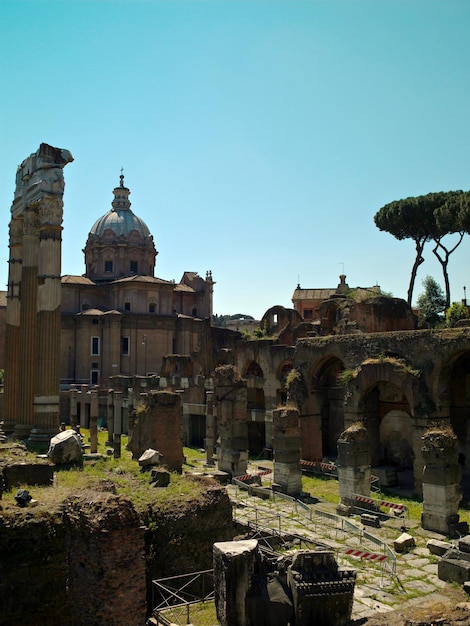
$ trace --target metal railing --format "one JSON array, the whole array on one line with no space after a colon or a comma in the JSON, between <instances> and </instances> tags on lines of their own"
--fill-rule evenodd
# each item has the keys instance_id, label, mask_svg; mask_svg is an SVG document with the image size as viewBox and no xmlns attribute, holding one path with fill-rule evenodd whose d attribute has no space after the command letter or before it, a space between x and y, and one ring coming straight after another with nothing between
<instances>
[{"instance_id":1,"label":"metal railing","mask_svg":"<svg viewBox=\"0 0 470 626\"><path fill-rule=\"evenodd\" d=\"M189 624L191 605L214 601L214 592L213 569L159 579L152 580L152 612L158 624L181 623ZM183 622L178 620L188 620Z\"/></svg>"}]
</instances>

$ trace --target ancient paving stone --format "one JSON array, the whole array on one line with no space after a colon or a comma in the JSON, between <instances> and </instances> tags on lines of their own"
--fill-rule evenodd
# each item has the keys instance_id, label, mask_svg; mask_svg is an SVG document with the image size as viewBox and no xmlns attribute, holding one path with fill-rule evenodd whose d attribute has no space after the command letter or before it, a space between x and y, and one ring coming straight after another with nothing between
<instances>
[{"instance_id":1,"label":"ancient paving stone","mask_svg":"<svg viewBox=\"0 0 470 626\"><path fill-rule=\"evenodd\" d=\"M429 594L435 592L435 586L421 580L414 580L407 582L406 587L407 591L414 590L418 591L423 594Z\"/></svg>"},{"instance_id":2,"label":"ancient paving stone","mask_svg":"<svg viewBox=\"0 0 470 626\"><path fill-rule=\"evenodd\" d=\"M415 558L417 559L412 559L408 561L408 565L411 567L416 568L422 568L428 564L429 564L429 560L424 558Z\"/></svg>"}]
</instances>

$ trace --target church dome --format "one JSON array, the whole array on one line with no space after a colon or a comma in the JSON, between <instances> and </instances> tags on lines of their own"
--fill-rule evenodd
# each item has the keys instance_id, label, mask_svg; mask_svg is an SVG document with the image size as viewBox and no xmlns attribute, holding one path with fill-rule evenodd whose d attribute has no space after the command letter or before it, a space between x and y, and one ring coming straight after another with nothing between
<instances>
[{"instance_id":1,"label":"church dome","mask_svg":"<svg viewBox=\"0 0 470 626\"><path fill-rule=\"evenodd\" d=\"M124 176L120 175L121 182L120 186L114 189L114 199L112 203L112 209L107 213L98 219L90 230L90 236L102 238L107 230L112 231L116 237L129 237L134 230L143 238L151 237L150 232L147 226L143 220L134 214L130 208L131 204L129 200L130 190L124 186Z\"/></svg>"},{"instance_id":2,"label":"church dome","mask_svg":"<svg viewBox=\"0 0 470 626\"><path fill-rule=\"evenodd\" d=\"M124 177L121 173L120 180L120 185L113 190L114 197L111 210L97 220L90 230L85 248L86 276L95 281L109 281L134 275L154 275L155 259L157 254L151 233L143 220L133 213L129 199L130 191L124 184Z\"/></svg>"}]
</instances>

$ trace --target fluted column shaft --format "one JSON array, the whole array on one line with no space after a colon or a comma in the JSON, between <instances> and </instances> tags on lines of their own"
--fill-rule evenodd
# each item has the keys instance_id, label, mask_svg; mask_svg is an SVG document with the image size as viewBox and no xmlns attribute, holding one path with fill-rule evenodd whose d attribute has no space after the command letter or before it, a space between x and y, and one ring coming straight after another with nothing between
<instances>
[{"instance_id":1,"label":"fluted column shaft","mask_svg":"<svg viewBox=\"0 0 470 626\"><path fill-rule=\"evenodd\" d=\"M20 300L23 244L23 218L12 218L9 228L10 229L9 250L10 248L5 335L5 361L6 365L5 372L4 401L4 431L8 434L14 431L15 424L19 422L19 410L18 406L19 390L19 352L20 318Z\"/></svg>"},{"instance_id":2,"label":"fluted column shaft","mask_svg":"<svg viewBox=\"0 0 470 626\"><path fill-rule=\"evenodd\" d=\"M34 426L46 435L53 434L58 431L60 424L59 397L60 373L60 321L61 287L60 275L61 269L61 239L63 208L62 198L58 196L44 196L38 205L39 223L39 240L37 280L38 284L37 305L37 322L36 351L38 358L47 366L36 368L34 403Z\"/></svg>"},{"instance_id":3,"label":"fluted column shaft","mask_svg":"<svg viewBox=\"0 0 470 626\"><path fill-rule=\"evenodd\" d=\"M18 389L18 421L15 427L15 435L21 438L29 435L33 426L34 377L37 364L36 360L37 312L37 296L38 286L37 281L39 242L38 215L34 209L29 208L23 212L23 259L21 275L20 312L19 358L18 367L19 380Z\"/></svg>"}]
</instances>

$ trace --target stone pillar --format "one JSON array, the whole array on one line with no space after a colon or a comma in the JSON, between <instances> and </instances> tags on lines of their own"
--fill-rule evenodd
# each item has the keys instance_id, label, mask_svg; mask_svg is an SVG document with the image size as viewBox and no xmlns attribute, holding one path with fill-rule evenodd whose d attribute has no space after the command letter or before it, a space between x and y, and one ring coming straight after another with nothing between
<instances>
[{"instance_id":1,"label":"stone pillar","mask_svg":"<svg viewBox=\"0 0 470 626\"><path fill-rule=\"evenodd\" d=\"M88 428L89 426L87 419L88 415L87 414L87 396L89 388L86 384L80 385L80 390L78 394L78 401L80 404L80 428Z\"/></svg>"},{"instance_id":2,"label":"stone pillar","mask_svg":"<svg viewBox=\"0 0 470 626\"><path fill-rule=\"evenodd\" d=\"M128 388L128 437L130 438L132 435L134 426L135 416L134 395L134 388Z\"/></svg>"},{"instance_id":3,"label":"stone pillar","mask_svg":"<svg viewBox=\"0 0 470 626\"><path fill-rule=\"evenodd\" d=\"M114 458L121 458L121 444L122 422L122 392L116 392L115 390L114 395Z\"/></svg>"},{"instance_id":4,"label":"stone pillar","mask_svg":"<svg viewBox=\"0 0 470 626\"><path fill-rule=\"evenodd\" d=\"M78 391L76 385L72 385L70 392L70 421L71 427L74 431L76 429L78 422L77 403L78 395Z\"/></svg>"},{"instance_id":5,"label":"stone pillar","mask_svg":"<svg viewBox=\"0 0 470 626\"><path fill-rule=\"evenodd\" d=\"M181 395L166 391L150 391L146 396L145 407L143 411L139 411L137 419L134 425L133 435L129 439L127 447L132 452L133 458L137 459L149 448L156 450L162 454L161 464L174 471L181 472L183 463L183 453L181 419L182 409Z\"/></svg>"},{"instance_id":6,"label":"stone pillar","mask_svg":"<svg viewBox=\"0 0 470 626\"><path fill-rule=\"evenodd\" d=\"M423 511L421 519L421 524L424 529L452 536L467 534L469 526L465 523L459 523L458 507L462 498L461 475L461 468L458 462L458 440L450 427L446 429L435 429L427 431L422 439L422 452L425 465L423 475Z\"/></svg>"},{"instance_id":7,"label":"stone pillar","mask_svg":"<svg viewBox=\"0 0 470 626\"><path fill-rule=\"evenodd\" d=\"M360 423L356 423L351 426L342 433L338 441L338 475L340 499L340 503L337 509L337 513L349 515L352 511L355 503L353 494L368 496L370 495L371 472L370 457L369 438L366 428Z\"/></svg>"},{"instance_id":8,"label":"stone pillar","mask_svg":"<svg viewBox=\"0 0 470 626\"><path fill-rule=\"evenodd\" d=\"M98 389L93 389L90 393L90 452L93 454L97 453L98 443L98 430L97 426L98 420L98 413L99 409L98 404L99 399L98 396Z\"/></svg>"},{"instance_id":9,"label":"stone pillar","mask_svg":"<svg viewBox=\"0 0 470 626\"><path fill-rule=\"evenodd\" d=\"M106 444L109 446L113 446L114 438L114 390L109 388L107 398L107 429L108 433L107 440Z\"/></svg>"},{"instance_id":10,"label":"stone pillar","mask_svg":"<svg viewBox=\"0 0 470 626\"><path fill-rule=\"evenodd\" d=\"M273 411L274 442L274 482L283 493L293 496L298 496L302 489L302 476L300 464L301 456L301 443L299 417L299 412L297 408L287 406Z\"/></svg>"},{"instance_id":11,"label":"stone pillar","mask_svg":"<svg viewBox=\"0 0 470 626\"><path fill-rule=\"evenodd\" d=\"M23 240L23 218L13 218L10 223L10 232L9 245L10 251L8 281L5 338L5 361L7 365L5 372L4 397L4 422L3 426L5 433L10 434L14 431L15 425L20 422L19 405L19 347L20 325L20 292L22 268Z\"/></svg>"},{"instance_id":12,"label":"stone pillar","mask_svg":"<svg viewBox=\"0 0 470 626\"><path fill-rule=\"evenodd\" d=\"M63 208L62 196L49 196L42 199L38 206L39 224L38 274L36 355L38 359L48 366L36 367L33 422L35 426L29 438L34 441L47 441L58 432L60 421L60 403L59 398L60 376L61 279L61 239Z\"/></svg>"},{"instance_id":13,"label":"stone pillar","mask_svg":"<svg viewBox=\"0 0 470 626\"><path fill-rule=\"evenodd\" d=\"M6 317L9 323L6 351L6 369L11 372L6 381L7 387L8 421L15 421L14 435L23 438L32 434L32 440L46 441L59 430L60 421L59 410L60 307L61 291L60 280L61 230L64 184L63 167L74 159L68 151L42 144L37 152L31 155L17 168L15 194L11 210L12 220L10 231L11 252L10 257L9 287L11 291L10 310ZM13 266L21 260L21 271ZM19 226L21 221L23 226L21 233ZM15 330L19 318L19 329Z\"/></svg>"},{"instance_id":14,"label":"stone pillar","mask_svg":"<svg viewBox=\"0 0 470 626\"><path fill-rule=\"evenodd\" d=\"M213 404L214 393L212 391L208 391L206 395L206 436L205 440L206 462L207 466L214 466L214 459L215 427L215 422Z\"/></svg>"},{"instance_id":15,"label":"stone pillar","mask_svg":"<svg viewBox=\"0 0 470 626\"><path fill-rule=\"evenodd\" d=\"M255 569L256 557L258 542L254 540L243 540L239 541L219 542L213 544L213 563L215 599L217 618L221 626L247 626L246 612L245 608L246 596L251 584L251 579Z\"/></svg>"},{"instance_id":16,"label":"stone pillar","mask_svg":"<svg viewBox=\"0 0 470 626\"><path fill-rule=\"evenodd\" d=\"M217 421L220 444L217 455L218 463L218 469L234 476L246 474L248 461L248 436L247 413L247 391L246 382L240 378L235 367L227 365L219 367L214 371L215 387L215 396L217 403Z\"/></svg>"}]
</instances>

